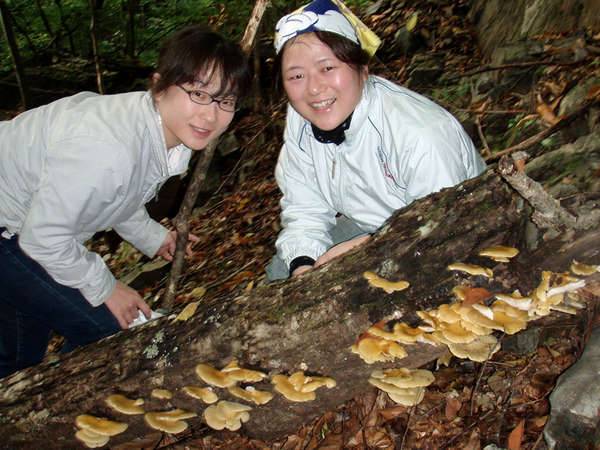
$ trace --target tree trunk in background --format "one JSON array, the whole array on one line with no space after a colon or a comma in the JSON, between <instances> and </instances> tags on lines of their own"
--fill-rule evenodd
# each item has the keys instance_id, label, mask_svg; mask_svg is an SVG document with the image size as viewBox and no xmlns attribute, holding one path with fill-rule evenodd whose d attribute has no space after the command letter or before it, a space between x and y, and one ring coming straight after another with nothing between
<instances>
[{"instance_id":1,"label":"tree trunk in background","mask_svg":"<svg viewBox=\"0 0 600 450\"><path fill-rule=\"evenodd\" d=\"M61 0L53 0L58 9L61 24L67 35L69 43L71 53L73 56L77 56L76 47L74 42L73 35L72 31L65 20L62 8Z\"/></svg>"},{"instance_id":2,"label":"tree trunk in background","mask_svg":"<svg viewBox=\"0 0 600 450\"><path fill-rule=\"evenodd\" d=\"M13 34L11 16L7 6L4 0L0 0L0 25L2 28L3 35L8 47L14 69L24 111L29 108L29 91L24 72L24 68L21 63L18 47Z\"/></svg>"},{"instance_id":3,"label":"tree trunk in background","mask_svg":"<svg viewBox=\"0 0 600 450\"><path fill-rule=\"evenodd\" d=\"M136 58L135 57L136 35L135 21L135 17L137 10L138 0L125 0L123 9L127 12L126 40L126 46L125 51L126 55L132 59Z\"/></svg>"},{"instance_id":4,"label":"tree trunk in background","mask_svg":"<svg viewBox=\"0 0 600 450\"><path fill-rule=\"evenodd\" d=\"M100 64L100 59L99 54L98 43L96 35L95 25L96 19L96 12L98 8L97 0L89 0L90 12L90 19L89 30L95 68L98 92L101 94L104 94L104 89L102 72Z\"/></svg>"},{"instance_id":5,"label":"tree trunk in background","mask_svg":"<svg viewBox=\"0 0 600 450\"><path fill-rule=\"evenodd\" d=\"M219 368L236 358L241 366L259 369L271 377L278 373L290 374L302 367L309 374L333 377L338 383L334 389L319 388L315 402L291 403L277 394L268 404L254 407L240 434L266 441L296 430L312 420L372 388L367 381L372 370L384 367L419 367L445 354L445 348L421 344L406 346L408 357L391 363L367 365L348 349L373 323L397 317L415 326L419 320L415 312L455 301L451 289L458 284L484 287L493 292L530 292L539 284L541 270L566 271L574 258L586 261L600 252L600 230L597 226L583 230L565 230L554 238L538 236L534 250L529 250L524 239L531 240L529 210L521 197L492 169L479 178L425 197L400 210L365 244L315 271L293 279L265 285L248 292L233 294L217 304L205 301L188 321L173 321L171 317L165 317L82 348L60 358L17 373L3 380L0 389L0 441L14 447L33 447L52 441L67 447L75 444L75 416L86 413L128 423L128 430L110 439L111 446L153 434L141 416L123 416L109 409L103 400L112 393L122 393L131 398L144 398L146 412L179 408L197 412L199 417L187 420L195 437L207 431L201 416L206 405L183 394L182 386L205 384L195 375L195 366L201 362ZM591 314L595 314L598 298L590 294L588 307L575 316L554 313L527 326L534 327L550 323L572 327L574 332L583 335ZM408 290L389 294L368 284L362 274L369 269L388 279L410 281ZM522 252L509 263L495 263L477 255L481 249L498 244L517 246ZM458 260L494 268L494 278L474 277L446 270L446 266ZM599 139L590 139L592 150L558 155L566 170L584 157L588 162L600 157ZM552 178L554 160L549 158L533 164L542 181ZM175 395L167 402L151 398L152 388L167 388ZM570 199L583 207L589 203L589 194L582 188ZM268 379L255 385L258 390L274 391ZM215 389L221 399L237 401L223 389Z\"/></svg>"},{"instance_id":6,"label":"tree trunk in background","mask_svg":"<svg viewBox=\"0 0 600 450\"><path fill-rule=\"evenodd\" d=\"M40 2L40 0L35 0L35 3L39 12L41 18L48 34L51 38L51 44L53 48L56 48L57 46L56 34L54 32L49 22L46 14Z\"/></svg>"}]
</instances>

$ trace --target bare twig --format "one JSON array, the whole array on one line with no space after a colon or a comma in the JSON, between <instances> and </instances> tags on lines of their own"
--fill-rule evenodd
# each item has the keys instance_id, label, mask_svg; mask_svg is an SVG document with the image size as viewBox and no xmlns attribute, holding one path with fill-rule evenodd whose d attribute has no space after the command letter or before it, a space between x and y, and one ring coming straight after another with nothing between
<instances>
[{"instance_id":1,"label":"bare twig","mask_svg":"<svg viewBox=\"0 0 600 450\"><path fill-rule=\"evenodd\" d=\"M492 71L502 70L511 68L528 67L546 65L568 66L573 65L579 65L587 63L586 60L565 62L559 62L552 59L547 59L549 60L538 61L516 62L498 65L496 66L488 65L490 66L484 66L474 70L460 74L461 77L472 76L481 73Z\"/></svg>"},{"instance_id":2,"label":"bare twig","mask_svg":"<svg viewBox=\"0 0 600 450\"><path fill-rule=\"evenodd\" d=\"M164 306L167 310L171 308L174 300L179 280L183 271L185 253L188 241L189 227L189 219L198 195L201 186L205 180L209 165L213 158L216 142L212 142L203 152L201 157L197 163L180 209L175 219L175 225L177 232L177 237L176 248L173 260L170 277L164 296ZM270 4L270 0L256 0L255 6L246 28L242 41L240 45L247 55L256 37L256 32L264 14L266 7Z\"/></svg>"},{"instance_id":3,"label":"bare twig","mask_svg":"<svg viewBox=\"0 0 600 450\"><path fill-rule=\"evenodd\" d=\"M523 114L529 111L520 109L506 110L485 110L481 111L465 108L457 108L456 111L472 114L482 115L486 114L507 115L519 114Z\"/></svg>"},{"instance_id":4,"label":"bare twig","mask_svg":"<svg viewBox=\"0 0 600 450\"><path fill-rule=\"evenodd\" d=\"M543 431L541 431L533 446L531 450L535 450L538 446L541 441L541 440L543 437Z\"/></svg>"},{"instance_id":5,"label":"bare twig","mask_svg":"<svg viewBox=\"0 0 600 450\"><path fill-rule=\"evenodd\" d=\"M488 362L493 353L493 349L491 349L486 359L483 363L479 372L477 380L475 385L471 394L470 409L470 416L474 415L473 414L474 402L479 385L483 375L483 373ZM497 345L500 345L504 336L504 333L499 340Z\"/></svg>"},{"instance_id":6,"label":"bare twig","mask_svg":"<svg viewBox=\"0 0 600 450\"><path fill-rule=\"evenodd\" d=\"M403 435L400 447L400 450L402 450L404 447L405 440L408 432L410 423L414 409L415 409L416 405L413 405L409 410L409 414L407 420L406 426Z\"/></svg>"},{"instance_id":7,"label":"bare twig","mask_svg":"<svg viewBox=\"0 0 600 450\"><path fill-rule=\"evenodd\" d=\"M176 293L178 282L182 274L189 232L189 218L201 187L206 177L209 165L212 160L217 142L212 142L202 151L201 156L198 160L191 178L192 181L188 187L179 211L174 220L175 227L177 232L176 250L173 259L169 281L165 290L163 307L169 310L172 305Z\"/></svg>"},{"instance_id":8,"label":"bare twig","mask_svg":"<svg viewBox=\"0 0 600 450\"><path fill-rule=\"evenodd\" d=\"M463 429L461 433L458 434L451 439L441 447L439 448L441 449L448 448L452 443L472 429L472 428L480 423L484 420L495 411L491 409L483 415L477 420L472 423Z\"/></svg>"},{"instance_id":9,"label":"bare twig","mask_svg":"<svg viewBox=\"0 0 600 450\"><path fill-rule=\"evenodd\" d=\"M505 155L501 159L498 165L498 170L502 177L533 207L535 211L532 219L542 228L549 228L560 229L564 227L575 229L577 226L577 218L563 208L557 200L544 190L543 186L529 177L523 172L518 170L513 160Z\"/></svg>"},{"instance_id":10,"label":"bare twig","mask_svg":"<svg viewBox=\"0 0 600 450\"><path fill-rule=\"evenodd\" d=\"M483 147L482 151L486 156L490 156L491 154L489 146L484 134L482 127L480 117L482 116L478 115L475 120L475 123L477 128L478 134L482 143Z\"/></svg>"},{"instance_id":11,"label":"bare twig","mask_svg":"<svg viewBox=\"0 0 600 450\"><path fill-rule=\"evenodd\" d=\"M511 386L510 396L509 394L503 403L503 405L502 412L498 421L498 430L496 436L496 442L499 446L500 444L500 438L504 424L504 419L507 412L509 408L513 394L513 387Z\"/></svg>"},{"instance_id":12,"label":"bare twig","mask_svg":"<svg viewBox=\"0 0 600 450\"><path fill-rule=\"evenodd\" d=\"M486 157L484 161L489 162L498 159L503 156L518 150L524 150L536 144L552 134L558 131L568 125L593 105L599 104L598 99L585 103L550 127L535 135L525 140L520 143L500 151L494 153L490 156Z\"/></svg>"}]
</instances>

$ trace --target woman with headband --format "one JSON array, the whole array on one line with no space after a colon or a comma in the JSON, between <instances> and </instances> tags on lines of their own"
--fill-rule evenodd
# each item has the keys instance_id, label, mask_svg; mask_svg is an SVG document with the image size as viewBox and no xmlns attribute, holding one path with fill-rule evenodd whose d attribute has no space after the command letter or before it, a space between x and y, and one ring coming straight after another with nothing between
<instances>
[{"instance_id":1,"label":"woman with headband","mask_svg":"<svg viewBox=\"0 0 600 450\"><path fill-rule=\"evenodd\" d=\"M482 174L485 164L459 122L443 108L419 94L379 77L368 74L368 63L379 45L379 39L338 0L316 0L280 19L276 27L274 44L280 62L283 85L289 101L283 145L275 171L277 183L283 194L281 220L283 228L276 242L277 253L266 269L268 279L275 280L297 275L327 262L363 242L397 210L424 196Z\"/></svg>"}]
</instances>

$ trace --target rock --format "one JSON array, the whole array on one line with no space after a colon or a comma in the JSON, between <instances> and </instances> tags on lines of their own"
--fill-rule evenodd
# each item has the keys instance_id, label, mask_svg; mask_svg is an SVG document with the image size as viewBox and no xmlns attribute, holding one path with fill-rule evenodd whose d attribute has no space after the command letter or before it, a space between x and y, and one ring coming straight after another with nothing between
<instances>
[{"instance_id":1,"label":"rock","mask_svg":"<svg viewBox=\"0 0 600 450\"><path fill-rule=\"evenodd\" d=\"M540 329L536 327L532 327L515 334L506 336L502 343L502 349L504 350L513 352L519 355L526 355L536 350L540 341Z\"/></svg>"},{"instance_id":2,"label":"rock","mask_svg":"<svg viewBox=\"0 0 600 450\"><path fill-rule=\"evenodd\" d=\"M500 65L509 63L533 61L538 59L544 52L543 44L535 41L512 41L500 44L494 51L491 56L491 65Z\"/></svg>"},{"instance_id":3,"label":"rock","mask_svg":"<svg viewBox=\"0 0 600 450\"><path fill-rule=\"evenodd\" d=\"M410 65L410 76L406 83L408 88L414 88L417 86L427 85L432 83L441 76L444 70L444 62L442 58L436 56L430 55L416 54L412 59Z\"/></svg>"},{"instance_id":4,"label":"rock","mask_svg":"<svg viewBox=\"0 0 600 450\"><path fill-rule=\"evenodd\" d=\"M470 18L477 28L480 44L484 56L489 56L496 47L503 42L521 39L530 39L545 32L571 31L575 29L583 30L587 27L597 27L600 23L600 2L584 0L533 0L525 2L520 0L472 0L469 14Z\"/></svg>"},{"instance_id":5,"label":"rock","mask_svg":"<svg viewBox=\"0 0 600 450\"><path fill-rule=\"evenodd\" d=\"M566 115L574 111L586 101L586 95L591 87L600 84L600 77L591 77L577 84L571 89L567 93L560 103L558 114L560 116Z\"/></svg>"},{"instance_id":6,"label":"rock","mask_svg":"<svg viewBox=\"0 0 600 450\"><path fill-rule=\"evenodd\" d=\"M600 444L600 385L598 381L600 374L600 326L593 331L581 358L560 376L556 387L550 397L551 409L550 418L544 429L544 438L549 449L578 449L597 448Z\"/></svg>"}]
</instances>

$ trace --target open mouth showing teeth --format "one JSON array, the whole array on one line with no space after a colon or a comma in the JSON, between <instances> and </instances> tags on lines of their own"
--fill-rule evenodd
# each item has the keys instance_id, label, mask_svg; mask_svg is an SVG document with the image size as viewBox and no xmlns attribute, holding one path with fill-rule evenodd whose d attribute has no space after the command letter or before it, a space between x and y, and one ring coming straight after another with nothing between
<instances>
[{"instance_id":1,"label":"open mouth showing teeth","mask_svg":"<svg viewBox=\"0 0 600 450\"><path fill-rule=\"evenodd\" d=\"M335 99L329 99L321 102L316 103L312 103L311 106L318 109L326 108L327 107L335 102Z\"/></svg>"}]
</instances>

